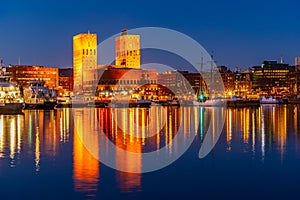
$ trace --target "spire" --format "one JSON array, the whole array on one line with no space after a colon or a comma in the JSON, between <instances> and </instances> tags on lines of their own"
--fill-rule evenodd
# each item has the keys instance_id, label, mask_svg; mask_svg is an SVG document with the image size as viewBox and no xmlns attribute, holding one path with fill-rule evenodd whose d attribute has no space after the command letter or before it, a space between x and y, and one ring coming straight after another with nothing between
<instances>
[{"instance_id":1,"label":"spire","mask_svg":"<svg viewBox=\"0 0 300 200\"><path fill-rule=\"evenodd\" d=\"M281 56L280 60L280 64L283 64L283 56Z\"/></svg>"},{"instance_id":2,"label":"spire","mask_svg":"<svg viewBox=\"0 0 300 200\"><path fill-rule=\"evenodd\" d=\"M88 29L88 34L90 34L90 29Z\"/></svg>"}]
</instances>

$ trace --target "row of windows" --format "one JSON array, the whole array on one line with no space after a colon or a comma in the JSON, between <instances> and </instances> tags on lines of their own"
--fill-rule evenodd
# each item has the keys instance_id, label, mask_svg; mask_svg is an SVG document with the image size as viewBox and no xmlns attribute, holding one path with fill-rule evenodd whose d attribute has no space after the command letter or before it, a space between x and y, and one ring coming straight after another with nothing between
<instances>
[{"instance_id":1,"label":"row of windows","mask_svg":"<svg viewBox=\"0 0 300 200\"><path fill-rule=\"evenodd\" d=\"M282 79L282 81L286 81L287 77L285 76L254 76L253 78L254 80L258 80L273 79Z\"/></svg>"},{"instance_id":2,"label":"row of windows","mask_svg":"<svg viewBox=\"0 0 300 200\"><path fill-rule=\"evenodd\" d=\"M273 72L278 73L288 73L289 72L288 68L287 70L263 70L255 71L255 73L258 72L266 72L264 73L269 72L275 73Z\"/></svg>"},{"instance_id":3,"label":"row of windows","mask_svg":"<svg viewBox=\"0 0 300 200\"><path fill-rule=\"evenodd\" d=\"M100 79L99 84L103 85L107 85L112 84L112 85L121 84L129 85L130 83L130 85L135 84L156 84L156 80L101 80Z\"/></svg>"},{"instance_id":4,"label":"row of windows","mask_svg":"<svg viewBox=\"0 0 300 200\"><path fill-rule=\"evenodd\" d=\"M38 80L36 79L40 77L27 77L25 78L18 78L17 81L23 81L34 80ZM43 80L46 81L50 81L51 79L50 78L46 78L42 77Z\"/></svg>"},{"instance_id":5,"label":"row of windows","mask_svg":"<svg viewBox=\"0 0 300 200\"><path fill-rule=\"evenodd\" d=\"M16 71L16 74L56 74L55 70L54 72L52 71L51 71Z\"/></svg>"},{"instance_id":6,"label":"row of windows","mask_svg":"<svg viewBox=\"0 0 300 200\"><path fill-rule=\"evenodd\" d=\"M282 75L286 75L289 73L255 73L254 75L258 76L271 75L278 76Z\"/></svg>"},{"instance_id":7,"label":"row of windows","mask_svg":"<svg viewBox=\"0 0 300 200\"><path fill-rule=\"evenodd\" d=\"M95 50L89 49L91 50L87 49L82 49L82 54L85 55L96 55L96 50L94 49Z\"/></svg>"},{"instance_id":8,"label":"row of windows","mask_svg":"<svg viewBox=\"0 0 300 200\"><path fill-rule=\"evenodd\" d=\"M146 89L139 87L141 88L135 87L129 88L119 87L121 88L117 87L119 88L114 87L116 88L109 88L109 90L115 91L113 90L121 91L119 90L123 91L121 90L125 91L129 91L131 90L140 91L144 90L147 91L155 91L160 89L156 88L146 88ZM99 88L98 91L101 90L99 91L104 91L108 89L106 88Z\"/></svg>"},{"instance_id":9,"label":"row of windows","mask_svg":"<svg viewBox=\"0 0 300 200\"><path fill-rule=\"evenodd\" d=\"M126 56L124 55L131 56L139 56L140 55L140 51L138 50L131 50L133 51L121 52L117 52L117 56Z\"/></svg>"}]
</instances>

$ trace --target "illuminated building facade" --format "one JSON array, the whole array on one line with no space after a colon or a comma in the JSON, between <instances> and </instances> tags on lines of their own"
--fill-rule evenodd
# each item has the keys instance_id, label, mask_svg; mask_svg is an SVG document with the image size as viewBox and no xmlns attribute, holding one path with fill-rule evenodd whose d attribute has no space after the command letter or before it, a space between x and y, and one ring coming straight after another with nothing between
<instances>
[{"instance_id":1,"label":"illuminated building facade","mask_svg":"<svg viewBox=\"0 0 300 200\"><path fill-rule=\"evenodd\" d=\"M79 34L73 37L73 57L74 79L74 91L76 94L80 94L89 92L91 86L97 78L95 74L91 73L97 68L97 34L91 34L88 30L88 34Z\"/></svg>"},{"instance_id":2,"label":"illuminated building facade","mask_svg":"<svg viewBox=\"0 0 300 200\"><path fill-rule=\"evenodd\" d=\"M251 94L252 90L252 71L250 70L242 70L234 73L234 89L232 93L234 95L243 97L247 95Z\"/></svg>"},{"instance_id":3,"label":"illuminated building facade","mask_svg":"<svg viewBox=\"0 0 300 200\"><path fill-rule=\"evenodd\" d=\"M73 68L67 68L63 69L59 69L59 83L60 91L61 89L64 94L67 94L73 91Z\"/></svg>"},{"instance_id":4,"label":"illuminated building facade","mask_svg":"<svg viewBox=\"0 0 300 200\"><path fill-rule=\"evenodd\" d=\"M277 93L288 92L290 88L289 75L293 70L293 67L292 67L287 64L277 63L277 61L264 61L262 65L260 66L256 66L252 67L253 80L253 84L252 86L253 92L260 93L268 93L273 94Z\"/></svg>"},{"instance_id":5,"label":"illuminated building facade","mask_svg":"<svg viewBox=\"0 0 300 200\"><path fill-rule=\"evenodd\" d=\"M7 69L7 71L11 73L12 80L25 87L30 85L30 82L38 80L40 81L44 81L45 82L45 86L50 88L51 89L55 89L57 90L59 86L59 69L57 68L52 68L40 66L32 66L14 65L10 65Z\"/></svg>"},{"instance_id":6,"label":"illuminated building facade","mask_svg":"<svg viewBox=\"0 0 300 200\"><path fill-rule=\"evenodd\" d=\"M122 68L130 68L139 69L140 67L140 36L138 35L129 35L126 30L123 30L120 36L115 39L116 43L116 66L118 66Z\"/></svg>"},{"instance_id":7,"label":"illuminated building facade","mask_svg":"<svg viewBox=\"0 0 300 200\"><path fill-rule=\"evenodd\" d=\"M228 67L224 66L219 66L217 67L221 76L224 86L225 92L225 96L231 96L232 92L234 88L234 74Z\"/></svg>"},{"instance_id":8,"label":"illuminated building facade","mask_svg":"<svg viewBox=\"0 0 300 200\"><path fill-rule=\"evenodd\" d=\"M121 68L114 66L110 65L103 71L98 84L97 90L98 96L102 96L106 94L118 93L122 92L127 94L132 93L139 91L142 91L142 86L145 85L156 85L158 81L158 75L157 70L132 69L125 68ZM151 87L154 92L158 89L155 87Z\"/></svg>"},{"instance_id":9,"label":"illuminated building facade","mask_svg":"<svg viewBox=\"0 0 300 200\"><path fill-rule=\"evenodd\" d=\"M171 96L175 95L174 97L187 100L191 100L191 98L196 98L196 94L198 93L201 80L203 84L203 82L203 80L199 73L190 73L187 71L178 71L175 70L171 71L167 71L160 74L159 75L158 80L158 84L165 87L169 90L169 96ZM168 92L168 91L164 90L166 91L162 93L164 93ZM203 89L205 86L203 85Z\"/></svg>"},{"instance_id":10,"label":"illuminated building facade","mask_svg":"<svg viewBox=\"0 0 300 200\"><path fill-rule=\"evenodd\" d=\"M179 73L181 73L186 79L192 87L196 93L200 91L198 90L202 90L205 86L205 84L204 84L202 76L201 77L200 73L193 73L186 71L179 71ZM163 77L159 80L163 81ZM173 76L168 77L171 78L171 77Z\"/></svg>"}]
</instances>

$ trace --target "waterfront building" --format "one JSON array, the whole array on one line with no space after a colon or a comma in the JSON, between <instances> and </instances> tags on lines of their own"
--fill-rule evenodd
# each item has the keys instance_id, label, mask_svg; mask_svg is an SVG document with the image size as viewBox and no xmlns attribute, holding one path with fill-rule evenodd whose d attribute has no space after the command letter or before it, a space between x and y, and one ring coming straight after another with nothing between
<instances>
[{"instance_id":1,"label":"waterfront building","mask_svg":"<svg viewBox=\"0 0 300 200\"><path fill-rule=\"evenodd\" d=\"M261 93L276 94L285 93L289 92L290 88L290 84L289 75L294 69L294 67L287 65L289 64L277 63L277 61L264 61L261 66L256 66L252 67L253 81L252 88L254 93Z\"/></svg>"},{"instance_id":2,"label":"waterfront building","mask_svg":"<svg viewBox=\"0 0 300 200\"><path fill-rule=\"evenodd\" d=\"M180 71L178 71L179 73L183 75L183 76L189 83L193 89L195 93L197 93L201 90L202 91L204 87L205 89L205 84L203 79L200 73L196 72ZM172 75L170 76L171 75L167 73L165 76L168 77L172 77ZM164 75L162 75L162 77L161 81L164 82L163 77ZM172 79L168 81L171 81L175 79Z\"/></svg>"},{"instance_id":3,"label":"waterfront building","mask_svg":"<svg viewBox=\"0 0 300 200\"><path fill-rule=\"evenodd\" d=\"M173 70L171 71L167 71L159 74L158 77L158 84L169 89L171 91L170 95L174 95L173 94L177 97L182 98L187 95L194 95L199 86L197 76L200 77L200 75L196 73L192 74L191 74L187 71L181 71ZM192 78L189 80L190 77L194 77Z\"/></svg>"},{"instance_id":4,"label":"waterfront building","mask_svg":"<svg viewBox=\"0 0 300 200\"><path fill-rule=\"evenodd\" d=\"M232 94L237 96L244 97L252 93L252 70L250 69L246 69L248 70L241 70L234 72L234 89L232 93Z\"/></svg>"},{"instance_id":5,"label":"waterfront building","mask_svg":"<svg viewBox=\"0 0 300 200\"><path fill-rule=\"evenodd\" d=\"M59 93L58 92L59 96L66 95L70 95L70 94L73 90L73 68L60 68L59 71L59 88L60 92Z\"/></svg>"},{"instance_id":6,"label":"waterfront building","mask_svg":"<svg viewBox=\"0 0 300 200\"><path fill-rule=\"evenodd\" d=\"M88 31L88 33L79 34L73 37L73 51L74 83L74 93L79 94L87 93L91 92L91 88L97 79L96 73L94 73L97 68L97 34L93 34Z\"/></svg>"},{"instance_id":7,"label":"waterfront building","mask_svg":"<svg viewBox=\"0 0 300 200\"><path fill-rule=\"evenodd\" d=\"M44 81L44 86L47 87L52 90L53 89L57 90L59 86L59 77L58 68L50 67L39 66L19 65L11 65L5 70L11 74L12 81L16 82L21 85L27 87L25 86L30 86L33 81Z\"/></svg>"},{"instance_id":8,"label":"waterfront building","mask_svg":"<svg viewBox=\"0 0 300 200\"><path fill-rule=\"evenodd\" d=\"M99 65L96 73L99 77L97 88L96 97L98 98L120 95L129 96L134 97L138 99L153 99L157 98L159 93L158 80L158 74L157 70L140 69L140 36L127 34L127 30L123 30L120 36L115 38L115 49L116 47L115 56L115 65Z\"/></svg>"},{"instance_id":9,"label":"waterfront building","mask_svg":"<svg viewBox=\"0 0 300 200\"><path fill-rule=\"evenodd\" d=\"M294 95L295 94L300 94L300 57L296 57L295 60L295 70L293 74L291 74L291 87Z\"/></svg>"},{"instance_id":10,"label":"waterfront building","mask_svg":"<svg viewBox=\"0 0 300 200\"><path fill-rule=\"evenodd\" d=\"M218 69L222 79L224 85L225 95L227 97L228 97L232 96L234 88L234 74L228 67L224 66L218 66L217 69Z\"/></svg>"},{"instance_id":11,"label":"waterfront building","mask_svg":"<svg viewBox=\"0 0 300 200\"><path fill-rule=\"evenodd\" d=\"M140 67L140 36L138 35L127 34L127 30L124 29L119 37L116 37L115 41L116 43L116 58L115 63L117 67L124 68L128 68L139 69Z\"/></svg>"},{"instance_id":12,"label":"waterfront building","mask_svg":"<svg viewBox=\"0 0 300 200\"><path fill-rule=\"evenodd\" d=\"M152 98L153 94L157 94L158 88L153 86L158 83L158 75L157 70L136 69L122 68L119 66L112 65L108 65L103 69L98 70L105 70L97 73L102 74L99 80L97 90L97 96L101 97L106 96L110 96L118 94L122 94L126 95L138 93L141 96L145 96L145 98ZM148 85L149 91L154 91L148 94L147 94L144 87Z\"/></svg>"}]
</instances>

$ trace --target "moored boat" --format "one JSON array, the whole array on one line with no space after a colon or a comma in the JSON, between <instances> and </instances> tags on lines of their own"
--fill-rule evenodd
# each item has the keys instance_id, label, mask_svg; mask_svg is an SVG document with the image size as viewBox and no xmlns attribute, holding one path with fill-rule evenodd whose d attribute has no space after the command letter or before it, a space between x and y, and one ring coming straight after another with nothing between
<instances>
[{"instance_id":1,"label":"moored boat","mask_svg":"<svg viewBox=\"0 0 300 200\"><path fill-rule=\"evenodd\" d=\"M261 96L260 100L260 104L279 104L284 103L283 99L279 98L275 98L274 96Z\"/></svg>"},{"instance_id":2,"label":"moored boat","mask_svg":"<svg viewBox=\"0 0 300 200\"><path fill-rule=\"evenodd\" d=\"M24 95L25 109L41 109L50 110L54 109L57 104L56 99L56 94L55 90L51 90L47 87L44 86L44 81L33 81L30 86L24 89Z\"/></svg>"},{"instance_id":3,"label":"moored boat","mask_svg":"<svg viewBox=\"0 0 300 200\"><path fill-rule=\"evenodd\" d=\"M227 107L235 108L246 107L259 107L260 105L260 100L258 99L226 99Z\"/></svg>"},{"instance_id":4,"label":"moored boat","mask_svg":"<svg viewBox=\"0 0 300 200\"><path fill-rule=\"evenodd\" d=\"M17 84L13 83L10 82L10 76L2 75L0 75L0 114L17 114L22 113L23 105L23 99L20 88L19 88Z\"/></svg>"},{"instance_id":5,"label":"moored boat","mask_svg":"<svg viewBox=\"0 0 300 200\"><path fill-rule=\"evenodd\" d=\"M202 107L209 106L221 106L225 105L225 102L220 99L208 99L204 101L196 101L192 102L194 103L194 106L204 106Z\"/></svg>"}]
</instances>

